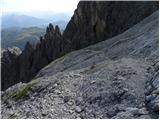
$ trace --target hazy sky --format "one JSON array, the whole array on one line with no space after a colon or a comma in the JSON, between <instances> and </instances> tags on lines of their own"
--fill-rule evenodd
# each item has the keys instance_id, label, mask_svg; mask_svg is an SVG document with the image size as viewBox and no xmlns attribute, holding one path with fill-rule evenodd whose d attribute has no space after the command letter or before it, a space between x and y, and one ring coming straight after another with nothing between
<instances>
[{"instance_id":1,"label":"hazy sky","mask_svg":"<svg viewBox=\"0 0 160 120\"><path fill-rule=\"evenodd\" d=\"M80 0L0 0L1 1L0 6L0 7L2 10L3 14L7 12L32 12L30 11L34 12L41 11L45 12L46 11L50 11L56 13L60 13L73 14L73 13L76 8L79 1Z\"/></svg>"}]
</instances>

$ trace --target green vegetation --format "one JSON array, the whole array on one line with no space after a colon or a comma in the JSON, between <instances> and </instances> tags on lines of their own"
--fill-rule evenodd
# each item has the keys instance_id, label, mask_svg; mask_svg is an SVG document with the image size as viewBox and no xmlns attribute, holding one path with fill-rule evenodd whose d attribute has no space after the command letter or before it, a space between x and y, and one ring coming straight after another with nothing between
<instances>
[{"instance_id":1,"label":"green vegetation","mask_svg":"<svg viewBox=\"0 0 160 120\"><path fill-rule=\"evenodd\" d=\"M2 48L5 48L15 46L20 47L18 48L23 49L27 41L28 41L32 44L36 44L39 41L40 37L40 36L44 36L45 32L45 28L31 27L27 28L14 28L2 29L2 34L1 32L2 38Z\"/></svg>"},{"instance_id":2,"label":"green vegetation","mask_svg":"<svg viewBox=\"0 0 160 120\"><path fill-rule=\"evenodd\" d=\"M10 115L8 119L16 119L17 117L16 113L14 113Z\"/></svg>"},{"instance_id":3,"label":"green vegetation","mask_svg":"<svg viewBox=\"0 0 160 120\"><path fill-rule=\"evenodd\" d=\"M17 100L28 96L28 93L33 90L32 88L35 83L34 81L33 83L31 83L27 85L20 90L16 91L11 94L11 97L16 99Z\"/></svg>"}]
</instances>

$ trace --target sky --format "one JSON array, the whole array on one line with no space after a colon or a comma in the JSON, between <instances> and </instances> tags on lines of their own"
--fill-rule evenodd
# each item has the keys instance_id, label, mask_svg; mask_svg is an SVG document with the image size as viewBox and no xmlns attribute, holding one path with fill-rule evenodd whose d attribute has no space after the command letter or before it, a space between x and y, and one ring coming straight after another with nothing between
<instances>
[{"instance_id":1,"label":"sky","mask_svg":"<svg viewBox=\"0 0 160 120\"><path fill-rule=\"evenodd\" d=\"M0 6L0 7L2 10L2 14L11 13L27 13L29 14L34 13L32 14L36 13L40 12L39 13L43 12L43 13L47 12L58 13L63 13L67 14L72 15L77 6L77 5L79 1L80 0L0 0L1 1Z\"/></svg>"}]
</instances>

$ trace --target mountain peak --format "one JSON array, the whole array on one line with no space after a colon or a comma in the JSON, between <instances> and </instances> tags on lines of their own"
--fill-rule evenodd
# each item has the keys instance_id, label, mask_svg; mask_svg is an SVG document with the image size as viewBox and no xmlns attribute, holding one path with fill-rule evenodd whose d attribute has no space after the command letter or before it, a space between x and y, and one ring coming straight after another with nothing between
<instances>
[{"instance_id":1,"label":"mountain peak","mask_svg":"<svg viewBox=\"0 0 160 120\"><path fill-rule=\"evenodd\" d=\"M33 49L33 47L30 43L30 42L27 41L24 49Z\"/></svg>"},{"instance_id":2,"label":"mountain peak","mask_svg":"<svg viewBox=\"0 0 160 120\"><path fill-rule=\"evenodd\" d=\"M60 34L61 34L58 24L57 26L56 24L55 29L55 33Z\"/></svg>"},{"instance_id":3,"label":"mountain peak","mask_svg":"<svg viewBox=\"0 0 160 120\"><path fill-rule=\"evenodd\" d=\"M48 27L46 29L46 33L54 32L54 25L53 27L52 23L49 23Z\"/></svg>"}]
</instances>

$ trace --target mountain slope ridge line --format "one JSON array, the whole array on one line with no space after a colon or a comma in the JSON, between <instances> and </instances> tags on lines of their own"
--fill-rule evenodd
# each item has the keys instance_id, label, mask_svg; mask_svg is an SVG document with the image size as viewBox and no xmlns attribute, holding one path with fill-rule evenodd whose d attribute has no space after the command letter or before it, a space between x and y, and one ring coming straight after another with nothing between
<instances>
[{"instance_id":1,"label":"mountain slope ridge line","mask_svg":"<svg viewBox=\"0 0 160 120\"><path fill-rule=\"evenodd\" d=\"M157 11L131 28L119 35L83 49L69 53L61 58L57 59L39 71L35 78L28 83L19 83L9 88L2 93L2 118L7 118L14 113L17 118L73 118L71 119L80 118L96 118L129 119L133 118L135 119L158 118L159 112L159 89L158 82L159 64L158 45L159 35L158 31L159 29L158 24L159 11ZM128 38L128 36L134 36L141 31L145 32L138 37L130 37L130 41L128 40L122 43L118 43L108 51L108 47L112 46L112 43L116 42L122 39ZM93 51L98 49L99 54L95 56L95 51ZM23 94L26 88L31 88ZM88 57L91 56L89 60L84 59ZM72 67L65 69L66 67L72 65ZM9 96L13 94L14 92L14 96ZM82 60L86 61L80 62ZM18 95L18 99L16 99Z\"/></svg>"},{"instance_id":2,"label":"mountain slope ridge line","mask_svg":"<svg viewBox=\"0 0 160 120\"><path fill-rule=\"evenodd\" d=\"M80 1L76 9L63 34L59 33L59 27L55 25L55 27L51 24L47 27L46 34L40 38L40 42L34 47L30 45L30 50L25 48L21 55L17 56L15 60L16 61L11 64L6 63L5 59L8 59L3 57L2 64L2 90L4 90L18 82L28 82L35 77L38 72L44 67L54 60L72 51L80 49L96 43L112 37L119 34L123 32L137 23L158 9L158 5L157 2L121 2L117 1L113 2L107 2L85 1ZM13 71L13 75L9 75L7 74ZM8 68L15 68L15 70L10 69ZM122 12L116 12L120 10ZM114 23L110 22L114 20ZM99 8L104 8L103 10ZM126 10L128 11L126 14ZM12 56L10 59L12 60ZM118 18L123 17L120 19ZM130 18L135 18L133 19Z\"/></svg>"}]
</instances>

